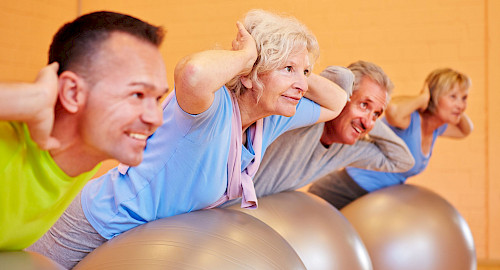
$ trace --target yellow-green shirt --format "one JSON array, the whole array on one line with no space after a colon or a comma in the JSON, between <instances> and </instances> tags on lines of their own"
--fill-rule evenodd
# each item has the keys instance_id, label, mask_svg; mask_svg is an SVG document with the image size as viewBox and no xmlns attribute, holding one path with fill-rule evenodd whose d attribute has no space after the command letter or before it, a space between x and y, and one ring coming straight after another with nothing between
<instances>
[{"instance_id":1,"label":"yellow-green shirt","mask_svg":"<svg viewBox=\"0 0 500 270\"><path fill-rule=\"evenodd\" d=\"M0 250L21 250L32 244L46 232L57 220L90 178L96 173L99 165L91 171L81 174L76 177L71 177L67 175L59 168L50 155L48 151L41 150L30 137L27 127L24 123L0 121Z\"/></svg>"}]
</instances>

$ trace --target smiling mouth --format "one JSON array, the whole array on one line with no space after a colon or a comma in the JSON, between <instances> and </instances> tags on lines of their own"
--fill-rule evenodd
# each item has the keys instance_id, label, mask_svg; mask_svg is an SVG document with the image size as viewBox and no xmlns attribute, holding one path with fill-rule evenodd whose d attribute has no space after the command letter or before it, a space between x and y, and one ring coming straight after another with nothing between
<instances>
[{"instance_id":1,"label":"smiling mouth","mask_svg":"<svg viewBox=\"0 0 500 270\"><path fill-rule=\"evenodd\" d=\"M352 127L355 131L357 133L360 135L364 133L366 130L365 126L361 123L352 123Z\"/></svg>"},{"instance_id":2,"label":"smiling mouth","mask_svg":"<svg viewBox=\"0 0 500 270\"><path fill-rule=\"evenodd\" d=\"M148 135L139 133L128 133L127 135L132 138L140 140L146 140L148 137Z\"/></svg>"},{"instance_id":3,"label":"smiling mouth","mask_svg":"<svg viewBox=\"0 0 500 270\"><path fill-rule=\"evenodd\" d=\"M300 101L301 97L295 97L283 95L281 96L288 100L293 101L291 102L298 103Z\"/></svg>"}]
</instances>

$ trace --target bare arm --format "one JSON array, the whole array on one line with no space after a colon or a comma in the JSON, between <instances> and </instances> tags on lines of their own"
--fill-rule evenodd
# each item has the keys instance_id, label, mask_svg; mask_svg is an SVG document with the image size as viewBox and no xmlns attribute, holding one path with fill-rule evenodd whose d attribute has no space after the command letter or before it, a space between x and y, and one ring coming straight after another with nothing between
<instances>
[{"instance_id":1,"label":"bare arm","mask_svg":"<svg viewBox=\"0 0 500 270\"><path fill-rule=\"evenodd\" d=\"M454 138L462 138L466 137L472 132L473 128L473 124L470 118L464 113L461 118L458 124L456 125L448 125L444 133L443 132L443 136Z\"/></svg>"},{"instance_id":2,"label":"bare arm","mask_svg":"<svg viewBox=\"0 0 500 270\"><path fill-rule=\"evenodd\" d=\"M200 52L183 58L177 65L174 72L175 89L178 102L181 108L188 113L193 114L198 114L204 111L210 107L213 101L215 92L221 87L237 75L247 74L251 69L257 57L257 51L255 41L240 22L237 22L238 32L236 39L233 42L233 50L212 50Z\"/></svg>"},{"instance_id":3,"label":"bare arm","mask_svg":"<svg viewBox=\"0 0 500 270\"><path fill-rule=\"evenodd\" d=\"M58 88L57 90L58 80L57 72L58 68L58 63L53 63L41 69L34 83L20 83L0 84L0 120L17 121L25 122L28 126L32 139L43 149L52 149L59 147L59 142L50 136L53 128L54 120L54 107L57 100Z\"/></svg>"},{"instance_id":4,"label":"bare arm","mask_svg":"<svg viewBox=\"0 0 500 270\"><path fill-rule=\"evenodd\" d=\"M428 106L430 97L430 93L427 84L425 84L420 94L416 96L406 96L394 97L391 101L386 110L385 115L387 120L390 125L402 129L406 129L411 122L411 114L416 110L424 111Z\"/></svg>"},{"instance_id":5,"label":"bare arm","mask_svg":"<svg viewBox=\"0 0 500 270\"><path fill-rule=\"evenodd\" d=\"M316 74L311 74L308 78L308 90L304 96L305 97L315 102L321 106L320 112L320 116L317 123L328 121L337 117L340 113L344 107L347 101L347 95L346 91L336 84L330 80Z\"/></svg>"},{"instance_id":6,"label":"bare arm","mask_svg":"<svg viewBox=\"0 0 500 270\"><path fill-rule=\"evenodd\" d=\"M360 139L357 143L348 147L356 148L359 150L360 156L354 163L348 166L352 166L364 169L389 172L402 172L407 171L413 167L415 162L413 157L405 142L390 129L386 124L379 120L377 120L374 127L367 138Z\"/></svg>"}]
</instances>

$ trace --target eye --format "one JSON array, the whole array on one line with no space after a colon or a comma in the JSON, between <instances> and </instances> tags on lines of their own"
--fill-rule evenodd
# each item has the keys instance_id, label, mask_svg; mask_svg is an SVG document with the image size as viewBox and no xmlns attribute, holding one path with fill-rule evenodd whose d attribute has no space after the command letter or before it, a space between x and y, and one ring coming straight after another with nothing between
<instances>
[{"instance_id":1,"label":"eye","mask_svg":"<svg viewBox=\"0 0 500 270\"><path fill-rule=\"evenodd\" d=\"M156 102L159 106L161 104L161 100L163 96L162 94L161 96L159 96L156 98Z\"/></svg>"},{"instance_id":2,"label":"eye","mask_svg":"<svg viewBox=\"0 0 500 270\"><path fill-rule=\"evenodd\" d=\"M286 66L285 69L287 72L292 72L293 69L292 66Z\"/></svg>"},{"instance_id":3,"label":"eye","mask_svg":"<svg viewBox=\"0 0 500 270\"><path fill-rule=\"evenodd\" d=\"M134 97L140 99L144 98L144 94L141 92L135 92L131 95Z\"/></svg>"},{"instance_id":4,"label":"eye","mask_svg":"<svg viewBox=\"0 0 500 270\"><path fill-rule=\"evenodd\" d=\"M374 112L373 115L374 115L374 119L376 119L380 117L381 113L379 112Z\"/></svg>"},{"instance_id":5,"label":"eye","mask_svg":"<svg viewBox=\"0 0 500 270\"><path fill-rule=\"evenodd\" d=\"M311 75L310 74L310 70L309 69L305 69L304 71L304 75L307 76Z\"/></svg>"},{"instance_id":6,"label":"eye","mask_svg":"<svg viewBox=\"0 0 500 270\"><path fill-rule=\"evenodd\" d=\"M360 107L363 109L366 109L368 105L366 102L362 102L364 103L360 103Z\"/></svg>"}]
</instances>

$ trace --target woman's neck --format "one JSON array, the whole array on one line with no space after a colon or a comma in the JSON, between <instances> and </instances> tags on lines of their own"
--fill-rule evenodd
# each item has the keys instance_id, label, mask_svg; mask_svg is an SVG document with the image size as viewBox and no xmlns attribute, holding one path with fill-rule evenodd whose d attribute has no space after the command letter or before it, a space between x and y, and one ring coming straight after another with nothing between
<instances>
[{"instance_id":1,"label":"woman's neck","mask_svg":"<svg viewBox=\"0 0 500 270\"><path fill-rule=\"evenodd\" d=\"M272 115L263 111L261 105L260 107L256 96L251 93L251 90L247 90L245 93L237 97L241 117L242 129L243 133L253 124L258 120L270 115Z\"/></svg>"},{"instance_id":2,"label":"woman's neck","mask_svg":"<svg viewBox=\"0 0 500 270\"><path fill-rule=\"evenodd\" d=\"M420 112L421 120L422 118L421 125L422 133L428 135L426 134L431 134L442 125L446 122L442 120L436 115L427 110L423 112Z\"/></svg>"}]
</instances>

